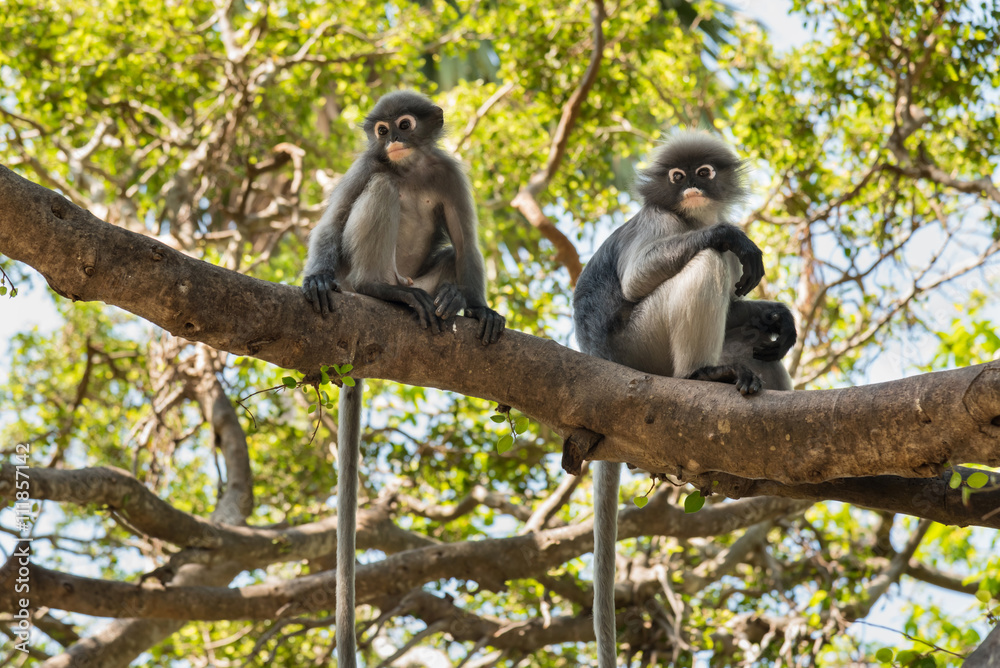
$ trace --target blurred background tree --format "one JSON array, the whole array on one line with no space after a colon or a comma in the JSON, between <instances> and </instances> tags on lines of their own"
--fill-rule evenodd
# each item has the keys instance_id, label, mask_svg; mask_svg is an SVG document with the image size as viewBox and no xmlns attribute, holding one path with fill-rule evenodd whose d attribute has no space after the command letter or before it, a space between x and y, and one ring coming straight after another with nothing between
<instances>
[{"instance_id":1,"label":"blurred background tree","mask_svg":"<svg viewBox=\"0 0 1000 668\"><path fill-rule=\"evenodd\" d=\"M762 26L728 4L677 0L418 0L411 2L5 1L0 22L0 161L116 225L152 236L192 256L267 280L297 284L307 237L332 187L363 143L360 120L381 94L402 87L422 90L443 107L450 132L444 143L468 165L478 203L491 302L515 328L573 345L569 300L581 263L635 207L628 188L643 159L672 128L711 128L729 138L754 166L755 195L741 221L765 252L769 275L754 294L794 305L801 338L788 360L799 389L824 388L991 360L1000 346L994 331L1000 194L993 182L999 159L1000 12L992 2L818 0L793 5L818 38L791 49L776 49ZM630 665L845 665L870 661L888 643L898 665L954 665L977 644L1000 591L996 531L949 527L835 503L787 502L756 524L739 523L749 504L718 501L677 534L638 531L620 542L622 646ZM55 300L60 326L22 330L9 340L0 403L4 453L29 443L32 465L72 469L106 464L123 468L179 511L233 523L282 528L327 519L335 490L336 414L308 412L316 396L301 391L257 392L280 384L286 372L250 358L236 358L178 339L112 307ZM531 423L501 457L495 444L507 432L483 400L372 381L363 447L362 504L394 527L361 524L362 562L417 546L512 536L578 525L590 516L590 477L568 478L559 468L560 439L545 427ZM592 662L588 547L498 588L455 577L359 610L361 649L369 666L578 666ZM121 666L327 665L333 652L332 617L320 615L266 622L191 623L120 620L111 625L53 610L38 618L30 664ZM46 502L35 525L35 560L49 567L115 580L136 580L186 545L138 530L114 510ZM247 584L330 568L330 556L289 554L273 563L202 570L205 584ZM5 287L19 287L18 300L46 300L38 276L1 257ZM648 496L676 508L690 490L661 484ZM624 500L648 494L648 478L636 474L624 483ZM860 618L904 633L846 632ZM2 530L17 534L8 509ZM930 584L956 594L928 596Z\"/></svg>"}]
</instances>

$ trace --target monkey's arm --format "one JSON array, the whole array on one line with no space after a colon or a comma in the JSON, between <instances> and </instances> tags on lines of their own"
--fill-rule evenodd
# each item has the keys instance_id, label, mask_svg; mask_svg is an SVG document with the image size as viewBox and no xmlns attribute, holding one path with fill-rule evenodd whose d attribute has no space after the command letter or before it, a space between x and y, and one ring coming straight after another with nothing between
<instances>
[{"instance_id":1,"label":"monkey's arm","mask_svg":"<svg viewBox=\"0 0 1000 668\"><path fill-rule=\"evenodd\" d=\"M332 312L332 295L340 290L337 277L343 261L342 252L343 231L353 205L363 191L370 177L370 170L363 160L356 160L332 193L327 209L309 237L309 248L302 287L306 299L319 314Z\"/></svg>"},{"instance_id":2,"label":"monkey's arm","mask_svg":"<svg viewBox=\"0 0 1000 668\"><path fill-rule=\"evenodd\" d=\"M793 315L787 306L779 302L760 300L734 300L730 305L726 325L727 331L739 328L742 341L752 347L754 359L770 362L781 360L796 342L797 334Z\"/></svg>"},{"instance_id":3,"label":"monkey's arm","mask_svg":"<svg viewBox=\"0 0 1000 668\"><path fill-rule=\"evenodd\" d=\"M720 224L705 228L666 236L660 235L650 239L649 234L645 229L647 221L633 221L633 237L624 242L618 261L618 270L624 296L628 301L638 302L651 293L660 285L677 274L699 253L707 249L723 252L732 251L739 259L743 268L743 274L735 286L735 295L744 296L758 284L764 273L761 250L737 226ZM624 226L619 231L626 231Z\"/></svg>"},{"instance_id":4,"label":"monkey's arm","mask_svg":"<svg viewBox=\"0 0 1000 668\"><path fill-rule=\"evenodd\" d=\"M443 194L445 222L455 253L456 285L443 284L435 297L438 316L448 319L464 308L465 315L480 321L480 338L484 344L496 343L505 328L505 318L487 306L485 295L485 268L483 259L477 245L477 216L466 176L457 169L449 182L455 184L452 191Z\"/></svg>"}]
</instances>

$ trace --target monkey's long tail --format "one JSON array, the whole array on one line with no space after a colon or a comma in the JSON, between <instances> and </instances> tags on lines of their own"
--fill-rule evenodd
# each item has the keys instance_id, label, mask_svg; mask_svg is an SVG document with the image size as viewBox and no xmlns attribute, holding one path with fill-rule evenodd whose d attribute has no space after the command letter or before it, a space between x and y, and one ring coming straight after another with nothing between
<instances>
[{"instance_id":1,"label":"monkey's long tail","mask_svg":"<svg viewBox=\"0 0 1000 668\"><path fill-rule=\"evenodd\" d=\"M337 562L336 585L336 633L338 668L356 668L355 603L355 586L356 520L358 501L358 491L360 448L360 423L364 384L362 379L357 379L354 387L343 386L340 390L338 440L338 457L339 475L337 491Z\"/></svg>"},{"instance_id":2,"label":"monkey's long tail","mask_svg":"<svg viewBox=\"0 0 1000 668\"><path fill-rule=\"evenodd\" d=\"M621 467L620 463L597 461L594 468L594 534L595 538L594 557L594 598L593 611L599 668L615 668L617 661L615 603L615 565L619 490Z\"/></svg>"}]
</instances>

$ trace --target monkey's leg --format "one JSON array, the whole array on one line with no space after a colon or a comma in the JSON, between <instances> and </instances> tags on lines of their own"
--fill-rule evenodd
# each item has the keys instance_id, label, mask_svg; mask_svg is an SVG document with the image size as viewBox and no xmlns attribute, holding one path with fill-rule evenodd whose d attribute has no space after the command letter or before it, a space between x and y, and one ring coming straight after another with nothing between
<instances>
[{"instance_id":1,"label":"monkey's leg","mask_svg":"<svg viewBox=\"0 0 1000 668\"><path fill-rule=\"evenodd\" d=\"M429 327L439 334L443 329L443 322L435 313L435 307L432 297L425 291L418 287L408 287L376 282L363 282L355 286L355 291L381 300L406 304L415 311L421 324L425 329Z\"/></svg>"},{"instance_id":2,"label":"monkey's leg","mask_svg":"<svg viewBox=\"0 0 1000 668\"><path fill-rule=\"evenodd\" d=\"M594 592L593 613L599 668L614 668L617 663L615 602L615 572L619 486L620 482L621 464L616 462L598 461L594 463Z\"/></svg>"},{"instance_id":3,"label":"monkey's leg","mask_svg":"<svg viewBox=\"0 0 1000 668\"><path fill-rule=\"evenodd\" d=\"M338 666L342 668L356 668L355 603L356 518L358 501L358 477L360 454L360 424L364 379L357 379L354 387L343 386L340 391L338 440L337 531L336 612L336 634Z\"/></svg>"},{"instance_id":4,"label":"monkey's leg","mask_svg":"<svg viewBox=\"0 0 1000 668\"><path fill-rule=\"evenodd\" d=\"M497 342L505 328L505 318L484 303L475 303L484 299L482 296L477 297L466 294L468 290L463 288L458 282L456 263L456 254L453 247L449 246L437 250L426 260L414 285L423 288L434 295L435 314L444 320L449 320L463 310L465 316L475 319L480 323L479 339L486 345Z\"/></svg>"},{"instance_id":5,"label":"monkey's leg","mask_svg":"<svg viewBox=\"0 0 1000 668\"><path fill-rule=\"evenodd\" d=\"M735 363L726 365L710 366L705 366L686 376L687 379L734 384L742 395L756 394L763 386L763 381L750 367L742 363Z\"/></svg>"}]
</instances>

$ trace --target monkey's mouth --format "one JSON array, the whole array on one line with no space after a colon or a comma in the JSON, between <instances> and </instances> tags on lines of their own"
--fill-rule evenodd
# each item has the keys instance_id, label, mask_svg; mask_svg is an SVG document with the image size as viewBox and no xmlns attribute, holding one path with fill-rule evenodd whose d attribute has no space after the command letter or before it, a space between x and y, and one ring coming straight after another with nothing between
<instances>
[{"instance_id":1,"label":"monkey's mouth","mask_svg":"<svg viewBox=\"0 0 1000 668\"><path fill-rule=\"evenodd\" d=\"M387 155L391 161L396 162L406 158L411 154L413 149L406 147L402 142L391 142L386 147Z\"/></svg>"},{"instance_id":2,"label":"monkey's mouth","mask_svg":"<svg viewBox=\"0 0 1000 668\"><path fill-rule=\"evenodd\" d=\"M700 208L710 203L711 200L703 194L702 190L695 188L689 188L684 192L680 206L686 209L693 209Z\"/></svg>"}]
</instances>

